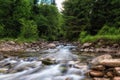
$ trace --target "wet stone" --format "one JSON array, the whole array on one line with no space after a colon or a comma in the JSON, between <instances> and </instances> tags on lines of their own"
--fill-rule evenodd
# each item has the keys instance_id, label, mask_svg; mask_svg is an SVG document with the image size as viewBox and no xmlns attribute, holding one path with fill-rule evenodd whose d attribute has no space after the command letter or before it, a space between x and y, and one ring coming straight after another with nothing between
<instances>
[{"instance_id":1,"label":"wet stone","mask_svg":"<svg viewBox=\"0 0 120 80\"><path fill-rule=\"evenodd\" d=\"M52 43L50 43L46 46L49 48L55 48L56 46L56 44Z\"/></svg>"},{"instance_id":2,"label":"wet stone","mask_svg":"<svg viewBox=\"0 0 120 80\"><path fill-rule=\"evenodd\" d=\"M0 73L7 73L8 72L8 68L0 68Z\"/></svg>"},{"instance_id":3,"label":"wet stone","mask_svg":"<svg viewBox=\"0 0 120 80\"><path fill-rule=\"evenodd\" d=\"M44 58L40 60L42 61L42 63L46 65L56 64L54 63L56 63L54 59L50 58Z\"/></svg>"},{"instance_id":4,"label":"wet stone","mask_svg":"<svg viewBox=\"0 0 120 80\"><path fill-rule=\"evenodd\" d=\"M117 76L112 79L114 80L120 80L120 76Z\"/></svg>"},{"instance_id":5,"label":"wet stone","mask_svg":"<svg viewBox=\"0 0 120 80\"><path fill-rule=\"evenodd\" d=\"M92 65L98 65L102 60L111 59L112 59L112 56L108 54L104 54L106 55L102 55L95 58L90 62Z\"/></svg>"},{"instance_id":6,"label":"wet stone","mask_svg":"<svg viewBox=\"0 0 120 80\"><path fill-rule=\"evenodd\" d=\"M106 69L105 68L103 65L99 65L95 66L92 66L91 69L96 70L102 71Z\"/></svg>"},{"instance_id":7,"label":"wet stone","mask_svg":"<svg viewBox=\"0 0 120 80\"><path fill-rule=\"evenodd\" d=\"M118 76L120 76L120 67L115 67L114 70L115 70L115 74Z\"/></svg>"},{"instance_id":8,"label":"wet stone","mask_svg":"<svg viewBox=\"0 0 120 80\"><path fill-rule=\"evenodd\" d=\"M111 80L108 78L93 78L93 80Z\"/></svg>"},{"instance_id":9,"label":"wet stone","mask_svg":"<svg viewBox=\"0 0 120 80\"><path fill-rule=\"evenodd\" d=\"M100 63L102 65L110 67L120 67L120 59L107 59L105 60L101 60Z\"/></svg>"},{"instance_id":10,"label":"wet stone","mask_svg":"<svg viewBox=\"0 0 120 80\"><path fill-rule=\"evenodd\" d=\"M82 46L82 48L87 48L91 46L93 44L91 43L84 43Z\"/></svg>"},{"instance_id":11,"label":"wet stone","mask_svg":"<svg viewBox=\"0 0 120 80\"><path fill-rule=\"evenodd\" d=\"M92 70L89 72L90 76L95 77L103 77L104 75L104 73L100 71L96 71Z\"/></svg>"},{"instance_id":12,"label":"wet stone","mask_svg":"<svg viewBox=\"0 0 120 80\"><path fill-rule=\"evenodd\" d=\"M111 78L115 76L114 75L113 72L108 72L107 71L106 76Z\"/></svg>"}]
</instances>

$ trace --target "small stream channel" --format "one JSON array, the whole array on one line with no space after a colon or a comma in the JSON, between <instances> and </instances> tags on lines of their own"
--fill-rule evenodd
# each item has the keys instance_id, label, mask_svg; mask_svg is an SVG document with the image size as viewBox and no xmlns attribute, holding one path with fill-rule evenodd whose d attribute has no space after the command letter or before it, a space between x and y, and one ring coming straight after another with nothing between
<instances>
[{"instance_id":1,"label":"small stream channel","mask_svg":"<svg viewBox=\"0 0 120 80\"><path fill-rule=\"evenodd\" d=\"M65 45L60 45L53 49L50 49L35 53L18 53L11 52L6 53L13 56L12 57L6 58L0 61L0 80L85 80L86 78L84 74L89 69L87 61L92 58L93 58L93 56L85 55L76 55L74 51L75 50L75 46L69 45L63 46ZM90 80L89 78L88 80ZM18 55L20 56L17 56Z\"/></svg>"}]
</instances>

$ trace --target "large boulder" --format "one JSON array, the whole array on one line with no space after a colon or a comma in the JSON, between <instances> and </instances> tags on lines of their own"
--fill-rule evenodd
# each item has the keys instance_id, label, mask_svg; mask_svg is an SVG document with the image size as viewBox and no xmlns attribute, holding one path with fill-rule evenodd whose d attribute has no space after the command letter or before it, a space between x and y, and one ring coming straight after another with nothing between
<instances>
[{"instance_id":1,"label":"large boulder","mask_svg":"<svg viewBox=\"0 0 120 80\"><path fill-rule=\"evenodd\" d=\"M102 65L110 67L120 67L120 59L104 59L106 60L101 60L100 63Z\"/></svg>"},{"instance_id":2,"label":"large boulder","mask_svg":"<svg viewBox=\"0 0 120 80\"><path fill-rule=\"evenodd\" d=\"M108 54L104 54L106 55L102 55L95 58L90 62L92 65L98 65L102 60L111 59L112 59L112 56Z\"/></svg>"},{"instance_id":3,"label":"large boulder","mask_svg":"<svg viewBox=\"0 0 120 80\"><path fill-rule=\"evenodd\" d=\"M120 77L114 77L113 80L120 80Z\"/></svg>"}]
</instances>

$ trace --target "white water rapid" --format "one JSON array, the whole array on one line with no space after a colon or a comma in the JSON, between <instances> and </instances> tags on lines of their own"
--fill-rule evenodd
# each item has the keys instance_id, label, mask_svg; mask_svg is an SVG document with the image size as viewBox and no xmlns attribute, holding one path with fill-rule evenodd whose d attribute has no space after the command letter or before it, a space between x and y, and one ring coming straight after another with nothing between
<instances>
[{"instance_id":1,"label":"white water rapid","mask_svg":"<svg viewBox=\"0 0 120 80\"><path fill-rule=\"evenodd\" d=\"M87 69L87 66L85 65L78 65L81 64L77 62L79 62L77 58L78 58L78 56L73 54L72 53L70 50L72 48L74 48L74 46L66 46L60 45L62 46L59 46L54 49L50 49L43 51L47 53L48 54L42 54L43 58L50 58L54 59L56 63L55 64L47 65L43 65L42 61L38 60L34 61L28 61L22 60L10 59L6 61L4 60L0 61L0 66L3 63L10 63L8 64L13 66L12 67L10 70L8 67L8 65L7 68L6 67L6 66L4 67L0 67L1 68L5 68L7 69L12 71L14 72L5 73L1 73L0 76L0 80L84 80L84 74Z\"/></svg>"}]
</instances>

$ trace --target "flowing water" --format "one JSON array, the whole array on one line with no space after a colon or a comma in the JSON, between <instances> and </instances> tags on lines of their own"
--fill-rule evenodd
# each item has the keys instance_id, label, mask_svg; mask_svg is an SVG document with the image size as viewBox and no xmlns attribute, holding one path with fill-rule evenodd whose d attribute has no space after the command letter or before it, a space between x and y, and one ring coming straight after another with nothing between
<instances>
[{"instance_id":1,"label":"flowing water","mask_svg":"<svg viewBox=\"0 0 120 80\"><path fill-rule=\"evenodd\" d=\"M80 55L79 56L72 53L72 49L75 49L75 46L67 45L68 46L61 45L59 46L58 46L54 49L50 49L42 51L43 54L39 53L27 53L27 56L27 57L23 58L13 57L7 58L3 60L0 61L0 71L4 71L2 72L4 73L0 72L0 80L85 80L85 76L84 75L88 68L86 61L87 61L88 57ZM55 62L53 63L48 65L43 63L42 60L47 59L52 59L50 60ZM30 56L28 57L28 55L30 55L32 54L36 55L31 57Z\"/></svg>"}]
</instances>

